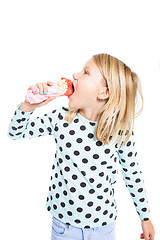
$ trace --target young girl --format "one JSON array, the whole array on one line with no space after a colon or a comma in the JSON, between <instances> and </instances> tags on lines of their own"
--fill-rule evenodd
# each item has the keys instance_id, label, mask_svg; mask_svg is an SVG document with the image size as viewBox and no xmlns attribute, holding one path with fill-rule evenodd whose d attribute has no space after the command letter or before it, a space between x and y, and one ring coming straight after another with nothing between
<instances>
[{"instance_id":1,"label":"young girl","mask_svg":"<svg viewBox=\"0 0 160 240\"><path fill-rule=\"evenodd\" d=\"M130 68L121 61L114 57L107 54L96 54L85 65L81 72L73 74L73 79L74 92L69 98L69 107L62 107L54 110L35 119L30 120L30 116L37 107L43 106L56 97L51 97L43 102L36 104L31 104L25 101L17 106L16 110L9 127L8 134L13 140L26 139L48 135L52 135L56 143L56 153L52 168L52 173L46 205L48 211L53 215L52 226L52 240L72 240L70 239L79 240L115 240L115 226L117 215L117 208L114 196L114 192L116 181L118 163L120 163L124 180L127 188L130 194L141 222L143 232L140 237L142 239L154 239L154 229L150 219L150 212L143 177L139 167L135 145L134 134L135 102L138 88L142 101L143 108L143 99L140 81L136 73L132 72ZM52 82L43 82L36 85L42 94L47 94L48 87L52 85ZM35 94L35 85L28 88Z\"/></svg>"}]
</instances>

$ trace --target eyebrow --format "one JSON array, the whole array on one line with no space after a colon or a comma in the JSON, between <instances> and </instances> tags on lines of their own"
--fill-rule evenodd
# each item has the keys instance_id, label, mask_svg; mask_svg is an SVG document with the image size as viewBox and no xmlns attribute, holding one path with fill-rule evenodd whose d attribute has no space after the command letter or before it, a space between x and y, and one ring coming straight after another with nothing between
<instances>
[{"instance_id":1,"label":"eyebrow","mask_svg":"<svg viewBox=\"0 0 160 240\"><path fill-rule=\"evenodd\" d=\"M88 68L86 69L90 69L90 67L86 66L84 66L83 69Z\"/></svg>"}]
</instances>

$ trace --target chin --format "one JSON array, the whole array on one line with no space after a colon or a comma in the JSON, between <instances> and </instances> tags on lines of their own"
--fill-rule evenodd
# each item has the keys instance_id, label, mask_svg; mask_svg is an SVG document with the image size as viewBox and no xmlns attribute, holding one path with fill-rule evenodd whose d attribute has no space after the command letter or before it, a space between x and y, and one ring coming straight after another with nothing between
<instances>
[{"instance_id":1,"label":"chin","mask_svg":"<svg viewBox=\"0 0 160 240\"><path fill-rule=\"evenodd\" d=\"M80 109L78 107L74 105L69 102L68 105L70 108L71 109L76 110Z\"/></svg>"}]
</instances>

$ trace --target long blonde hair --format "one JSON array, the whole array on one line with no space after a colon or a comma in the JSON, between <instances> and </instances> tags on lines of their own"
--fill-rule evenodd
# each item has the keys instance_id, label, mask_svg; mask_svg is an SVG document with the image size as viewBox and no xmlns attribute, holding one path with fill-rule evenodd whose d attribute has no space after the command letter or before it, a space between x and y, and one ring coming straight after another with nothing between
<instances>
[{"instance_id":1,"label":"long blonde hair","mask_svg":"<svg viewBox=\"0 0 160 240\"><path fill-rule=\"evenodd\" d=\"M104 82L109 91L109 98L107 99L105 104L100 111L98 118L97 125L95 133L95 138L102 142L104 145L116 139L118 148L122 142L122 146L124 146L128 140L133 131L135 118L141 113L144 105L142 90L141 82L137 74L134 72L124 63L111 55L102 53L102 54L93 55L93 59L99 69L100 72L103 77ZM80 109L75 110L70 108L65 117L65 121L66 119L70 124ZM138 113L135 113L135 109L137 97L137 90L139 91L142 102L142 106ZM124 136L126 137L124 141Z\"/></svg>"}]
</instances>

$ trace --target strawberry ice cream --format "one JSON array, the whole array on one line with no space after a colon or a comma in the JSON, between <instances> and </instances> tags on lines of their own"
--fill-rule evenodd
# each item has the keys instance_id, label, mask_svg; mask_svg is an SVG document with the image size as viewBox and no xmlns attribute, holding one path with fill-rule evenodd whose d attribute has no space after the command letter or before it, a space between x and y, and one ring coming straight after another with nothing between
<instances>
[{"instance_id":1,"label":"strawberry ice cream","mask_svg":"<svg viewBox=\"0 0 160 240\"><path fill-rule=\"evenodd\" d=\"M48 93L45 95L41 95L38 87L36 87L36 91L37 95L33 94L32 90L27 90L27 93L25 97L25 100L31 104L38 103L39 103L45 100L49 97L53 96L57 97L62 96L69 96L73 94L73 84L71 80L65 78L61 78L61 80L56 82L55 83L54 81L52 86L48 86Z\"/></svg>"}]
</instances>

